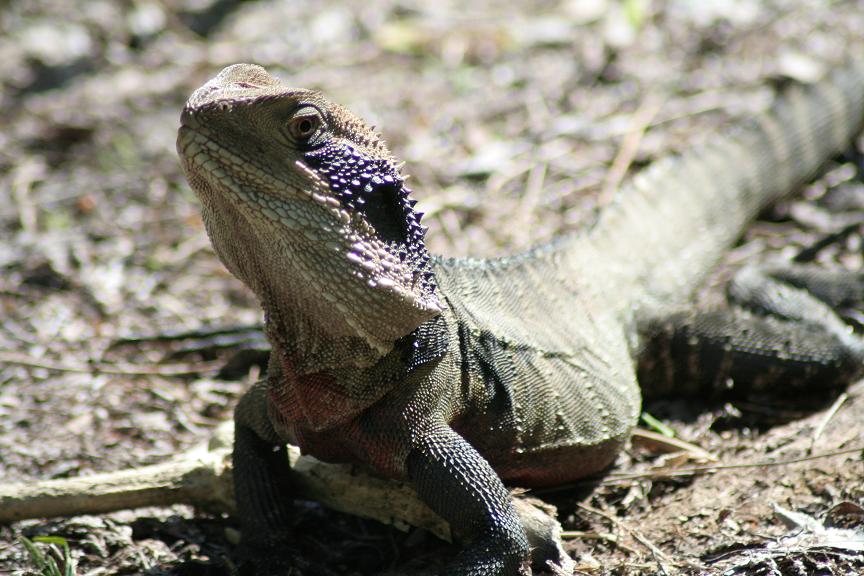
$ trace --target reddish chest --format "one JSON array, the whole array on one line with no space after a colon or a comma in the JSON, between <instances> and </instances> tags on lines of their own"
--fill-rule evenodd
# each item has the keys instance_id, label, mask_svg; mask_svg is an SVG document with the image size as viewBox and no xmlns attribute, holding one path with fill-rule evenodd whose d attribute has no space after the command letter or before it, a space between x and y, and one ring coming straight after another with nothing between
<instances>
[{"instance_id":1,"label":"reddish chest","mask_svg":"<svg viewBox=\"0 0 864 576\"><path fill-rule=\"evenodd\" d=\"M268 393L270 404L270 417L279 434L288 441L298 446L303 454L310 454L323 461L361 464L371 467L380 474L395 477L401 477L402 451L395 436L373 434L361 427L361 416L367 406L351 397L331 374L324 372L298 375L287 362L282 365L281 379L270 383Z\"/></svg>"}]
</instances>

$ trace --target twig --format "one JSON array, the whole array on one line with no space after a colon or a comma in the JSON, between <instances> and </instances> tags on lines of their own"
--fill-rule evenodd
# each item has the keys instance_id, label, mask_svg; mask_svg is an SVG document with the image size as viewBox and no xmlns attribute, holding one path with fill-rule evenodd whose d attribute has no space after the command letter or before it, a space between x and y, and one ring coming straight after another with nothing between
<instances>
[{"instance_id":1,"label":"twig","mask_svg":"<svg viewBox=\"0 0 864 576\"><path fill-rule=\"evenodd\" d=\"M602 207L608 204L612 201L634 158L643 137L651 122L662 107L663 99L655 94L647 97L633 116L630 129L626 135L607 174L599 199L598 205Z\"/></svg>"},{"instance_id":2,"label":"twig","mask_svg":"<svg viewBox=\"0 0 864 576\"><path fill-rule=\"evenodd\" d=\"M639 555L637 550L622 543L620 538L614 534L594 531L563 531L561 535L562 539L596 540L600 540L614 545L618 548L632 555Z\"/></svg>"},{"instance_id":3,"label":"twig","mask_svg":"<svg viewBox=\"0 0 864 576\"><path fill-rule=\"evenodd\" d=\"M633 430L632 438L641 440L655 447L663 448L666 452L681 451L688 453L693 457L700 458L706 461L715 462L718 460L716 456L696 445L677 438L669 437L663 434L637 428Z\"/></svg>"},{"instance_id":4,"label":"twig","mask_svg":"<svg viewBox=\"0 0 864 576\"><path fill-rule=\"evenodd\" d=\"M724 464L698 466L669 471L668 470L629 474L609 473L606 478L601 479L598 483L604 485L612 485L622 482L640 479L658 479L678 477L686 477L711 473L723 470L742 469L765 467L781 466L832 457L864 451L864 445L859 447L827 452L783 460L748 463Z\"/></svg>"},{"instance_id":5,"label":"twig","mask_svg":"<svg viewBox=\"0 0 864 576\"><path fill-rule=\"evenodd\" d=\"M0 364L11 364L58 371L91 374L97 373L117 375L156 375L171 376L217 372L221 367L223 363L218 361L189 364L151 365L121 365L96 363L85 365L74 365L58 363L47 360L38 359L19 354L6 352L8 353L0 353Z\"/></svg>"},{"instance_id":6,"label":"twig","mask_svg":"<svg viewBox=\"0 0 864 576\"><path fill-rule=\"evenodd\" d=\"M18 209L19 222L22 229L28 232L34 232L38 225L36 207L30 196L33 184L45 177L45 166L43 161L29 160L19 165L13 174L12 185L12 194Z\"/></svg>"},{"instance_id":7,"label":"twig","mask_svg":"<svg viewBox=\"0 0 864 576\"><path fill-rule=\"evenodd\" d=\"M837 398L824 416L815 430L811 441L810 450L811 450L822 434L830 420L834 417L840 408L848 398L848 393L844 392Z\"/></svg>"},{"instance_id":8,"label":"twig","mask_svg":"<svg viewBox=\"0 0 864 576\"><path fill-rule=\"evenodd\" d=\"M830 233L824 236L812 244L800 250L798 254L791 260L796 263L812 262L822 250L829 246L843 242L854 232L860 229L864 226L864 222L859 221L849 224L837 232Z\"/></svg>"},{"instance_id":9,"label":"twig","mask_svg":"<svg viewBox=\"0 0 864 576\"><path fill-rule=\"evenodd\" d=\"M259 323L254 324L241 324L200 328L192 330L168 330L154 334L132 335L117 338L113 345L130 344L137 344L153 342L168 342L186 340L198 340L227 335L263 335L263 326Z\"/></svg>"},{"instance_id":10,"label":"twig","mask_svg":"<svg viewBox=\"0 0 864 576\"><path fill-rule=\"evenodd\" d=\"M587 512L603 517L619 529L627 532L638 542L650 551L660 569L663 574L669 574L666 564L674 564L671 559L638 530L630 527L623 522L611 515L605 512L587 505L579 503L577 507Z\"/></svg>"},{"instance_id":11,"label":"twig","mask_svg":"<svg viewBox=\"0 0 864 576\"><path fill-rule=\"evenodd\" d=\"M514 236L519 236L518 243L527 243L530 239L531 224L536 215L535 211L541 197L543 185L547 171L547 164L541 163L534 166L530 171L528 175L525 192L520 202L519 213L519 224L513 228Z\"/></svg>"}]
</instances>

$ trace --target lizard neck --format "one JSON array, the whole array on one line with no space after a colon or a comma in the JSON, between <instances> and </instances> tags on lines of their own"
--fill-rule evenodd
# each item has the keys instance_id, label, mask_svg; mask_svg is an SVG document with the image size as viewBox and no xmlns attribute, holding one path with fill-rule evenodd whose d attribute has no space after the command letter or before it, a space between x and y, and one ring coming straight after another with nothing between
<instances>
[{"instance_id":1,"label":"lizard neck","mask_svg":"<svg viewBox=\"0 0 864 576\"><path fill-rule=\"evenodd\" d=\"M327 292L340 287L319 286L294 259L281 256L292 250L288 241L286 246L278 235L270 235L247 224L242 215L230 203L215 195L202 195L204 221L217 255L229 270L257 295L265 314L267 336L277 353L292 364L297 373L309 373L349 366L365 367L375 363L392 349L395 340L383 338L372 339L368 333L364 333L348 315L340 312L340 304ZM343 300L351 295L344 289L336 295ZM314 248L305 247L308 252Z\"/></svg>"},{"instance_id":2,"label":"lizard neck","mask_svg":"<svg viewBox=\"0 0 864 576\"><path fill-rule=\"evenodd\" d=\"M352 327L333 314L333 309L325 310L322 302L290 294L275 295L263 286L260 296L265 312L266 330L269 340L282 361L290 363L296 373L301 374L335 370L350 367L363 368L373 365L385 355L379 347L373 347L365 336L354 333Z\"/></svg>"}]
</instances>

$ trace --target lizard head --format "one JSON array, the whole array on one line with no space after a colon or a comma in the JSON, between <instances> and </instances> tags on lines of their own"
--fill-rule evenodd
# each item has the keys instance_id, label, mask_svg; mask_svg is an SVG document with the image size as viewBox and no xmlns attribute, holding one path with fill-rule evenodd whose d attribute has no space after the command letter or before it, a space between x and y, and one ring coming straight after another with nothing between
<instances>
[{"instance_id":1,"label":"lizard head","mask_svg":"<svg viewBox=\"0 0 864 576\"><path fill-rule=\"evenodd\" d=\"M327 100L319 92L288 88L257 65L239 64L228 67L192 94L183 110L177 148L188 181L202 202L204 221L216 251L227 267L257 293L270 317L287 308L309 308L304 322L335 333L360 336L380 352L387 352L395 341L442 311L424 239L425 231L397 163L378 134L348 110Z\"/></svg>"}]
</instances>

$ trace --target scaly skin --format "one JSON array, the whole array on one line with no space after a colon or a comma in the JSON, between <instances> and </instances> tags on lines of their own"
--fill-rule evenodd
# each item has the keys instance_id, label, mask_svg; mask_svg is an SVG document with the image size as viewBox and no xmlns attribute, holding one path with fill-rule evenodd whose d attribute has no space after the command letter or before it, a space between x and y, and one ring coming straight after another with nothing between
<instances>
[{"instance_id":1,"label":"scaly skin","mask_svg":"<svg viewBox=\"0 0 864 576\"><path fill-rule=\"evenodd\" d=\"M565 238L520 256L490 260L431 259L422 240L425 232L395 161L377 134L347 110L310 91L287 88L256 65L239 64L227 68L191 96L182 115L177 149L189 181L201 201L205 224L220 260L260 297L273 350L267 379L245 395L236 412L235 481L240 519L261 549L254 552L259 572L278 572L290 500L284 455L272 448L291 441L320 459L365 464L385 476L410 480L421 498L453 525L466 547L444 573L457 576L529 573L529 549L503 482L534 486L567 482L610 465L639 416L641 397L636 376L675 375L666 358L719 349L709 383L685 381L681 386L772 388L778 382L841 383L862 366L861 343L838 328L832 311L799 288L776 289L774 276L739 286L741 292L784 294L774 312L786 320L755 320L737 313L681 313L693 290L761 207L805 182L861 128L864 111L864 69L852 65L815 89L792 89L769 116L688 156L659 162L625 189L586 235ZM765 366L771 377L753 376L753 366ZM792 327L791 320L810 322L805 330Z\"/></svg>"}]
</instances>

